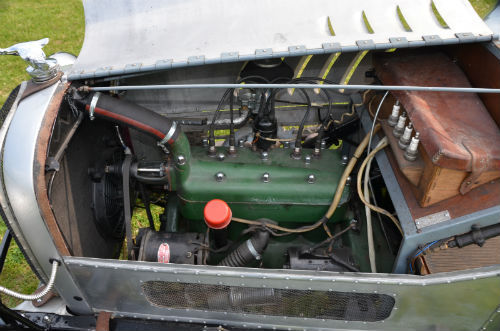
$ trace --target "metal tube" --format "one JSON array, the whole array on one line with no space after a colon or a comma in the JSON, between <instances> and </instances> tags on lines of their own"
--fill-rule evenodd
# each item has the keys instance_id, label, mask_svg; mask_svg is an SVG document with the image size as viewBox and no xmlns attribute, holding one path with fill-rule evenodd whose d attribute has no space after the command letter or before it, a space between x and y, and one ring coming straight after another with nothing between
<instances>
[{"instance_id":1,"label":"metal tube","mask_svg":"<svg viewBox=\"0 0 500 331\"><path fill-rule=\"evenodd\" d=\"M252 88L278 88L282 89L293 88L313 89L317 88L324 89L339 89L360 90L371 89L369 90L400 91L414 91L437 92L472 93L500 93L500 89L488 88L456 87L437 87L415 86L372 85L351 85L315 84L175 84L171 85L143 85L96 87L82 86L78 90L89 91L102 91L143 90L181 89L200 89L204 88L223 89Z\"/></svg>"}]
</instances>

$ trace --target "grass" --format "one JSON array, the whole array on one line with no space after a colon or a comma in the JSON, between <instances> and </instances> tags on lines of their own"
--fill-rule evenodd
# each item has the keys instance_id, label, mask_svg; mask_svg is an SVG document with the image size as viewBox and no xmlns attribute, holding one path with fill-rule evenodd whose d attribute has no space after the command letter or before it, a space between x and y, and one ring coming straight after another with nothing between
<instances>
[{"instance_id":1,"label":"grass","mask_svg":"<svg viewBox=\"0 0 500 331\"><path fill-rule=\"evenodd\" d=\"M16 43L50 37L50 42L44 49L47 55L59 51L63 51L78 54L83 41L84 31L83 6L79 0L55 0L47 1L25 0L0 0L0 47L7 47ZM3 272L0 276L0 285L25 293L30 293L37 287L38 281L30 269L16 245L12 242ZM0 106L4 102L11 90L23 80L30 79L25 72L26 65L19 58L12 56L0 56ZM496 5L498 0L469 0L482 18ZM134 212L134 228L149 226L144 209L139 209ZM20 301L2 295L1 297L4 303L11 307L19 303ZM155 207L152 211L158 224L158 214L162 211L160 207ZM5 225L0 220L0 237L4 234L6 229Z\"/></svg>"}]
</instances>

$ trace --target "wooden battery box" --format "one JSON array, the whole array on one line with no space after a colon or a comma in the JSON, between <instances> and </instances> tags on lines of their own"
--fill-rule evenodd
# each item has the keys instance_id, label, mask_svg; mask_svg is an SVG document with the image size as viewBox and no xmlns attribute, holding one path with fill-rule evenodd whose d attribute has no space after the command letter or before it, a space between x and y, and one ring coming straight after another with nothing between
<instances>
[{"instance_id":1,"label":"wooden battery box","mask_svg":"<svg viewBox=\"0 0 500 331\"><path fill-rule=\"evenodd\" d=\"M432 92L412 91L392 91L392 100L385 102L384 110L379 117L401 171L414 186L415 197L423 208L455 196L467 194L470 190L500 177L500 129L478 95L474 93ZM396 55L385 53L374 55L374 63L377 76L385 85L437 86L458 87L470 87L471 85L465 74L449 56L441 52L433 50L413 50L409 51L398 51ZM385 120L389 115L395 98L400 101L402 110L406 111L415 129L420 135L419 155L416 161L408 161L403 157L404 151L397 145L398 139L392 135L392 128L388 126Z\"/></svg>"}]
</instances>

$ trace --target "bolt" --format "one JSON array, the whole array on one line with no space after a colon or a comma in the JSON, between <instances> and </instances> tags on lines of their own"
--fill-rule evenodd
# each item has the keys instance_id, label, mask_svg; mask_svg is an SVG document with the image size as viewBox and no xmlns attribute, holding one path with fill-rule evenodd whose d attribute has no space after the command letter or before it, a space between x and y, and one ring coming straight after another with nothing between
<instances>
[{"instance_id":1,"label":"bolt","mask_svg":"<svg viewBox=\"0 0 500 331\"><path fill-rule=\"evenodd\" d=\"M400 117L399 115L398 121L393 131L393 135L398 138L402 136L405 126L407 118L405 113L404 111Z\"/></svg>"},{"instance_id":2,"label":"bolt","mask_svg":"<svg viewBox=\"0 0 500 331\"><path fill-rule=\"evenodd\" d=\"M266 172L266 173L263 174L261 178L262 182L266 183L270 182L270 174Z\"/></svg>"},{"instance_id":3,"label":"bolt","mask_svg":"<svg viewBox=\"0 0 500 331\"><path fill-rule=\"evenodd\" d=\"M326 141L322 140L324 141L321 141L321 149L326 149Z\"/></svg>"},{"instance_id":4,"label":"bolt","mask_svg":"<svg viewBox=\"0 0 500 331\"><path fill-rule=\"evenodd\" d=\"M217 153L217 158L219 161L223 161L225 158L225 154L223 153L219 153L218 155Z\"/></svg>"},{"instance_id":5,"label":"bolt","mask_svg":"<svg viewBox=\"0 0 500 331\"><path fill-rule=\"evenodd\" d=\"M321 154L321 152L320 148L315 148L313 152L314 157L319 158Z\"/></svg>"},{"instance_id":6,"label":"bolt","mask_svg":"<svg viewBox=\"0 0 500 331\"><path fill-rule=\"evenodd\" d=\"M245 140L243 139L239 139L238 142L238 147L243 148L244 146L244 144Z\"/></svg>"},{"instance_id":7,"label":"bolt","mask_svg":"<svg viewBox=\"0 0 500 331\"><path fill-rule=\"evenodd\" d=\"M225 179L226 175L222 172L217 172L214 177L217 182L221 182Z\"/></svg>"},{"instance_id":8,"label":"bolt","mask_svg":"<svg viewBox=\"0 0 500 331\"><path fill-rule=\"evenodd\" d=\"M229 146L229 148L228 152L230 155L235 156L236 152L236 147L234 146Z\"/></svg>"},{"instance_id":9,"label":"bolt","mask_svg":"<svg viewBox=\"0 0 500 331\"><path fill-rule=\"evenodd\" d=\"M310 155L306 155L304 158L305 164L309 164L311 163L311 159L312 159Z\"/></svg>"},{"instance_id":10,"label":"bolt","mask_svg":"<svg viewBox=\"0 0 500 331\"><path fill-rule=\"evenodd\" d=\"M50 323L51 320L49 316L47 315L46 314L43 318L43 321L46 323Z\"/></svg>"},{"instance_id":11,"label":"bolt","mask_svg":"<svg viewBox=\"0 0 500 331\"><path fill-rule=\"evenodd\" d=\"M307 178L307 182L310 184L311 184L315 183L316 179L315 175L313 174L309 174Z\"/></svg>"},{"instance_id":12,"label":"bolt","mask_svg":"<svg viewBox=\"0 0 500 331\"><path fill-rule=\"evenodd\" d=\"M263 151L260 156L261 156L261 159L264 160L268 160L269 158L269 153L267 151Z\"/></svg>"},{"instance_id":13,"label":"bolt","mask_svg":"<svg viewBox=\"0 0 500 331\"><path fill-rule=\"evenodd\" d=\"M184 156L182 155L178 155L176 161L179 166L181 166L185 164L186 162L186 160Z\"/></svg>"},{"instance_id":14,"label":"bolt","mask_svg":"<svg viewBox=\"0 0 500 331\"><path fill-rule=\"evenodd\" d=\"M393 106L392 112L390 116L387 121L390 126L393 127L396 125L398 120L400 108L399 101L396 101L396 102Z\"/></svg>"},{"instance_id":15,"label":"bolt","mask_svg":"<svg viewBox=\"0 0 500 331\"><path fill-rule=\"evenodd\" d=\"M408 126L405 127L403 135L401 137L398 142L398 146L402 149L405 150L408 146L410 144L412 132L413 132L413 127L411 121Z\"/></svg>"},{"instance_id":16,"label":"bolt","mask_svg":"<svg viewBox=\"0 0 500 331\"><path fill-rule=\"evenodd\" d=\"M215 146L210 146L208 150L208 156L213 157L217 156L216 155L216 150Z\"/></svg>"},{"instance_id":17,"label":"bolt","mask_svg":"<svg viewBox=\"0 0 500 331\"><path fill-rule=\"evenodd\" d=\"M416 160L416 159L418 155L419 135L419 132L416 132L415 136L412 138L410 143L404 154L404 156L407 160L412 161Z\"/></svg>"},{"instance_id":18,"label":"bolt","mask_svg":"<svg viewBox=\"0 0 500 331\"><path fill-rule=\"evenodd\" d=\"M290 148L290 142L289 141L285 141L284 143L283 141L283 148L288 149L286 148Z\"/></svg>"},{"instance_id":19,"label":"bolt","mask_svg":"<svg viewBox=\"0 0 500 331\"><path fill-rule=\"evenodd\" d=\"M203 147L208 147L209 143L208 138L204 138L203 137L202 142Z\"/></svg>"},{"instance_id":20,"label":"bolt","mask_svg":"<svg viewBox=\"0 0 500 331\"><path fill-rule=\"evenodd\" d=\"M346 184L344 185L349 186L350 185L352 180L351 176L348 176L346 179Z\"/></svg>"},{"instance_id":21,"label":"bolt","mask_svg":"<svg viewBox=\"0 0 500 331\"><path fill-rule=\"evenodd\" d=\"M348 163L349 159L347 155L343 155L341 161L342 165L346 166Z\"/></svg>"},{"instance_id":22,"label":"bolt","mask_svg":"<svg viewBox=\"0 0 500 331\"><path fill-rule=\"evenodd\" d=\"M295 147L292 153L291 152L291 156L293 159L297 159L297 160L301 159L301 148L299 147Z\"/></svg>"}]
</instances>

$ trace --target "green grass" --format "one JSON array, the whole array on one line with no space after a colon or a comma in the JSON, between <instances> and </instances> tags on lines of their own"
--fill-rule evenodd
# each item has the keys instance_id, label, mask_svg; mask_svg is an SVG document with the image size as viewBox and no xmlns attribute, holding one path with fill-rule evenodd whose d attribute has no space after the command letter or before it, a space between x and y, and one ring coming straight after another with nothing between
<instances>
[{"instance_id":1,"label":"green grass","mask_svg":"<svg viewBox=\"0 0 500 331\"><path fill-rule=\"evenodd\" d=\"M60 51L64 51L78 55L83 39L84 31L83 6L79 0L52 0L48 1L24 0L0 0L0 47L7 47L16 43L50 37L50 42L44 49L47 55ZM30 293L36 288L38 281L30 269L16 245L12 242L7 259L6 264L0 278L0 285L25 293ZM26 64L18 58L13 56L0 56L0 106L4 102L11 90L23 80L30 79L25 72ZM482 18L494 7L498 0L470 0ZM148 222L144 209L139 209L134 213L133 228L148 226ZM2 296L3 302L12 307L21 301ZM158 223L158 214L162 212L160 207L153 207L156 223ZM0 237L4 234L7 227L0 221Z\"/></svg>"}]
</instances>

